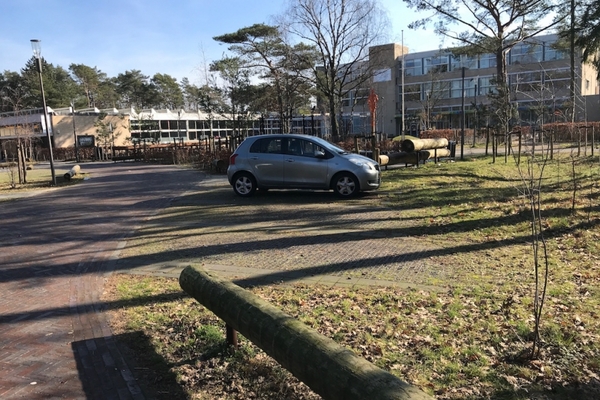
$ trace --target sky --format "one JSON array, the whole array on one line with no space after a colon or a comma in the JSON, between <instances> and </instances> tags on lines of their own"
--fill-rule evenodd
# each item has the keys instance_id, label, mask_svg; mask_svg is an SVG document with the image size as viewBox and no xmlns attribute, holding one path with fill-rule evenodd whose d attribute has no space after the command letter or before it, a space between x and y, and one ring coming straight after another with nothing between
<instances>
[{"instance_id":1,"label":"sky","mask_svg":"<svg viewBox=\"0 0 600 400\"><path fill-rule=\"evenodd\" d=\"M66 69L73 63L95 67L112 78L128 70L139 70L150 78L156 73L168 74L179 80L186 76L191 83L202 84L205 66L227 54L227 46L214 41L212 37L233 32L256 23L272 23L274 15L283 14L289 0L29 0L0 0L0 71L20 71L32 56L31 39L41 40L42 56L48 62ZM432 31L413 31L408 28L408 24L420 16L406 8L402 0L378 0L388 13L391 23L388 42L404 43L412 52L436 49L440 47L440 38L434 35Z\"/></svg>"}]
</instances>

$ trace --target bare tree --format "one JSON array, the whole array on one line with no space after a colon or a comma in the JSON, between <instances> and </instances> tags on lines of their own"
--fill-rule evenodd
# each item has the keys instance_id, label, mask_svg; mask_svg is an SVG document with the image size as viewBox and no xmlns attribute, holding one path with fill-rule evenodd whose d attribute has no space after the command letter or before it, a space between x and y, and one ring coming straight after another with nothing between
<instances>
[{"instance_id":1,"label":"bare tree","mask_svg":"<svg viewBox=\"0 0 600 400\"><path fill-rule=\"evenodd\" d=\"M441 80L441 72L435 69L431 69L428 73L428 81L423 83L423 95L420 102L421 106L421 120L426 130L431 129L432 125L432 120L436 118L433 115L434 109L441 101L449 96L450 85L449 81L445 81Z\"/></svg>"},{"instance_id":2,"label":"bare tree","mask_svg":"<svg viewBox=\"0 0 600 400\"><path fill-rule=\"evenodd\" d=\"M17 162L16 164L18 172L18 183L23 184L27 183L27 165L28 152L32 146L32 141L34 133L34 126L30 119L25 115L21 115L20 111L23 109L23 104L25 93L23 86L19 85L14 87L7 86L0 88L0 97L3 103L7 104L13 111L13 118L15 118L15 123L11 129L13 132ZM15 187L14 172L10 172L11 182L11 186Z\"/></svg>"},{"instance_id":3,"label":"bare tree","mask_svg":"<svg viewBox=\"0 0 600 400\"><path fill-rule=\"evenodd\" d=\"M313 68L316 89L321 92L322 96L326 99L331 119L331 131L334 137L339 137L340 131L338 117L341 109L341 100L346 94L363 86L372 76L368 61L370 47L380 43L385 37L384 33L389 26L387 16L375 0L290 0L290 5L285 17L288 22L281 25L287 27L290 33L298 37L307 44L316 48L318 55L318 62Z\"/></svg>"},{"instance_id":4,"label":"bare tree","mask_svg":"<svg viewBox=\"0 0 600 400\"><path fill-rule=\"evenodd\" d=\"M524 164L517 161L516 166L520 175L524 198L529 209L530 232L534 273L534 297L533 305L534 327L532 342L531 359L536 356L541 345L540 327L547 291L550 265L549 261L548 246L544 234L544 219L542 213L542 205L544 173L549 157L547 151L542 153L541 157L537 157L533 151Z\"/></svg>"},{"instance_id":5,"label":"bare tree","mask_svg":"<svg viewBox=\"0 0 600 400\"><path fill-rule=\"evenodd\" d=\"M556 13L562 3L554 0L403 0L409 7L421 11L434 13L409 25L412 29L423 28L433 23L437 34L455 41L457 45L467 47L459 50L479 54L490 53L496 55L496 81L497 89L496 102L498 109L497 113L502 127L507 132L511 113L507 66L507 53L518 44L557 25L567 17L566 13ZM547 16L557 15L550 23L539 25ZM456 31L452 30L455 24L465 30Z\"/></svg>"}]
</instances>

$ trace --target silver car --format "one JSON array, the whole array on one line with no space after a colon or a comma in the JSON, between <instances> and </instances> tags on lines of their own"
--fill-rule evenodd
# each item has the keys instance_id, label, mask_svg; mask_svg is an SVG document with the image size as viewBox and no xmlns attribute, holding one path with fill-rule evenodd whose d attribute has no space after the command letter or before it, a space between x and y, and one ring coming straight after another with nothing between
<instances>
[{"instance_id":1,"label":"silver car","mask_svg":"<svg viewBox=\"0 0 600 400\"><path fill-rule=\"evenodd\" d=\"M353 197L361 191L376 190L380 185L380 167L378 163L366 157L346 151L318 137L293 134L271 134L250 137L243 141L231 156L227 172L229 182L237 195L245 197L250 196L258 189L291 189L332 190L343 199Z\"/></svg>"}]
</instances>

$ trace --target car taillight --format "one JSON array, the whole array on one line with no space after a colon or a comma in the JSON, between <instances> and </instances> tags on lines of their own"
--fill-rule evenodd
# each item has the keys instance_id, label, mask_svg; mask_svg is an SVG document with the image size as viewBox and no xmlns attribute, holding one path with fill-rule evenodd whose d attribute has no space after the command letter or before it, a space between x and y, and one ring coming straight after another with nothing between
<instances>
[{"instance_id":1,"label":"car taillight","mask_svg":"<svg viewBox=\"0 0 600 400\"><path fill-rule=\"evenodd\" d=\"M229 165L235 165L235 159L237 158L238 154L233 154L230 156Z\"/></svg>"}]
</instances>

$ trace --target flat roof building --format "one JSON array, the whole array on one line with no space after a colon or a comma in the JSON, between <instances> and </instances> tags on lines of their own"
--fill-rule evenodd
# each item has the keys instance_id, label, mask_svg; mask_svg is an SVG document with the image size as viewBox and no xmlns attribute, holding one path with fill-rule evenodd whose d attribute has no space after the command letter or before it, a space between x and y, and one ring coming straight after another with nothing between
<instances>
[{"instance_id":1,"label":"flat roof building","mask_svg":"<svg viewBox=\"0 0 600 400\"><path fill-rule=\"evenodd\" d=\"M492 54L470 56L453 54L450 49L434 50L408 54L408 49L397 44L388 44L371 48L369 69L373 71L373 78L370 84L379 97L375 130L388 136L396 136L401 133L403 104L404 107L405 132L435 128L442 129L459 128L463 109L463 95L466 127L474 127L477 115L490 105L488 94L495 92L493 81L496 74L496 57ZM567 116L570 103L570 65L569 54L556 48L557 35L551 34L536 37L514 46L508 53L508 70L511 99L519 112L519 124L539 124L543 115L546 122ZM575 57L576 102L575 109L575 121L600 120L598 105L599 86L596 69L592 65L582 62L581 51L577 51ZM364 121L370 121L368 104L364 101L368 88L351 91L342 101L343 118L349 133L360 134L367 131ZM481 121L484 125L490 121Z\"/></svg>"}]
</instances>

